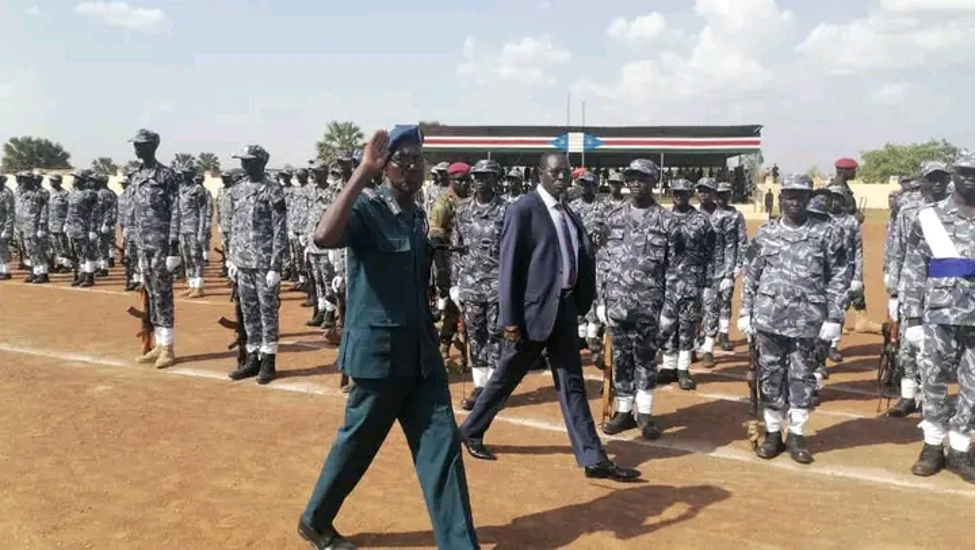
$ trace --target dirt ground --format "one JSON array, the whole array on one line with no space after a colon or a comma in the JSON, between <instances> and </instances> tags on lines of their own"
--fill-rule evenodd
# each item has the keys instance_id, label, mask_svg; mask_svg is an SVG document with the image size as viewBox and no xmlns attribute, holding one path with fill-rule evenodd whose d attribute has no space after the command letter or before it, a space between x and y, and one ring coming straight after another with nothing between
<instances>
[{"instance_id":1,"label":"dirt ground","mask_svg":"<svg viewBox=\"0 0 977 550\"><path fill-rule=\"evenodd\" d=\"M138 323L124 312L138 297L122 291L119 269L92 289L72 289L62 274L50 285L23 285L15 278L0 287L0 548L303 548L294 528L342 417L344 404L334 367L335 349L326 345L319 331L303 326L311 311L300 307L301 294L285 292L282 307L281 378L268 386L226 380L234 352L225 350L233 335L215 323L221 315L232 316L229 292L210 267L205 300L177 299L176 345L181 364L164 371L135 365ZM917 419L878 418L875 371L881 336L850 334L843 338L844 363L831 366L822 406L812 415L810 440L817 462L803 468L784 456L769 462L753 457L741 423L746 419L745 346L734 328L735 354L720 357L714 370L696 369L698 391L682 392L673 385L656 392L655 411L666 435L652 443L625 437L608 438L607 448L621 463L642 469L646 482L630 485L587 481L574 463L549 375L532 374L522 383L486 439L501 458L493 463L465 459L482 548L893 548L974 548L974 487L947 473L923 480L908 472L922 444ZM367 475L348 500L336 522L338 529L364 548L431 548L434 540L403 436L396 427ZM866 228L868 304L874 318L881 321L886 307L881 282L882 224L872 221ZM593 411L599 420L599 370L587 368ZM451 386L456 402L464 393L458 378Z\"/></svg>"}]
</instances>

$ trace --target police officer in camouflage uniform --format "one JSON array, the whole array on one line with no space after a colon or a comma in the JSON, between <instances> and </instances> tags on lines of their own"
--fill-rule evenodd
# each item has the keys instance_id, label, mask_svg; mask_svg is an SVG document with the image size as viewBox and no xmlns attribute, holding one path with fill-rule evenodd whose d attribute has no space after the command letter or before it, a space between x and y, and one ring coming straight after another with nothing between
<instances>
[{"instance_id":1,"label":"police officer in camouflage uniform","mask_svg":"<svg viewBox=\"0 0 977 550\"><path fill-rule=\"evenodd\" d=\"M708 218L689 203L693 192L692 183L682 177L670 181L670 187L674 202L672 213L684 243L683 251L673 259L670 270L664 317L676 321L669 327L663 327L660 334L664 350L657 380L662 385L677 381L682 390L691 390L695 388L695 383L689 371L697 334L702 318L702 297L704 289L713 282L714 256L724 252L717 249L714 229Z\"/></svg>"},{"instance_id":2,"label":"police officer in camouflage uniform","mask_svg":"<svg viewBox=\"0 0 977 550\"><path fill-rule=\"evenodd\" d=\"M98 198L97 205L97 231L98 235L97 244L97 267L96 276L103 277L108 276L108 269L114 266L114 250L116 230L118 219L118 195L108 187L108 175L100 174L97 178L96 194Z\"/></svg>"},{"instance_id":3,"label":"police officer in camouflage uniform","mask_svg":"<svg viewBox=\"0 0 977 550\"><path fill-rule=\"evenodd\" d=\"M216 202L217 224L218 230L221 236L221 248L223 252L223 263L220 274L221 277L227 277L227 258L229 254L231 223L233 212L231 209L230 193L231 189L236 182L238 178L234 170L226 170L221 172L222 187L218 189Z\"/></svg>"},{"instance_id":4,"label":"police officer in camouflage uniform","mask_svg":"<svg viewBox=\"0 0 977 550\"><path fill-rule=\"evenodd\" d=\"M719 332L724 331L728 334L728 320L724 323L720 317L721 307L721 296L733 290L736 264L736 251L739 240L736 216L727 210L721 208L716 201L717 183L715 179L710 177L703 177L696 182L696 190L701 212L709 218L715 233L717 252L714 256L713 279L703 291L703 327L705 335L701 349L703 366L711 367L715 364L713 355L716 338Z\"/></svg>"},{"instance_id":5,"label":"police officer in camouflage uniform","mask_svg":"<svg viewBox=\"0 0 977 550\"><path fill-rule=\"evenodd\" d=\"M901 309L900 296L903 291L903 272L908 251L908 241L912 228L920 209L944 200L948 194L947 187L951 176L949 167L938 161L922 162L920 173L920 201L904 204L892 225L886 282L886 287L889 294L889 317L896 322L904 318L904 313ZM920 381L919 376L919 350L908 338L902 337L899 341L899 347L897 361L902 374L900 385L900 400L886 413L892 417L904 417L918 410L918 405Z\"/></svg>"},{"instance_id":6,"label":"police officer in camouflage uniform","mask_svg":"<svg viewBox=\"0 0 977 550\"><path fill-rule=\"evenodd\" d=\"M140 159L140 167L129 176L132 192L130 203L130 234L134 240L138 257L139 272L150 299L150 314L155 333L155 347L137 359L138 363L147 364L154 363L157 368L165 368L175 364L174 343L173 275L180 265L179 246L179 177L174 171L158 162L155 157L160 141L159 135L147 129L140 129L132 140L136 157Z\"/></svg>"},{"instance_id":7,"label":"police officer in camouflage uniform","mask_svg":"<svg viewBox=\"0 0 977 550\"><path fill-rule=\"evenodd\" d=\"M332 293L331 286L336 275L329 254L329 250L317 246L312 239L317 223L332 202L337 188L342 185L342 169L338 162L328 163L322 160L316 160L311 169L314 184L309 191L309 203L304 234L306 245L304 249L311 277L310 283L312 292L316 297L315 307L312 319L307 322L307 326L323 326L327 314L335 312L336 306L329 298Z\"/></svg>"},{"instance_id":8,"label":"police officer in camouflage uniform","mask_svg":"<svg viewBox=\"0 0 977 550\"><path fill-rule=\"evenodd\" d=\"M0 174L0 281L11 279L10 266L11 257L10 250L10 244L11 240L14 236L15 218L15 198L12 191L6 186L7 176Z\"/></svg>"},{"instance_id":9,"label":"police officer in camouflage uniform","mask_svg":"<svg viewBox=\"0 0 977 550\"><path fill-rule=\"evenodd\" d=\"M766 438L756 453L763 459L773 459L786 449L781 433L786 417L788 432L786 448L795 462L806 464L813 461L803 430L814 404L817 388L816 375L816 340L830 341L840 335L847 295L848 265L842 235L832 223L808 215L806 210L813 188L812 178L802 175L785 176L781 189L782 217L763 223L748 249L738 329L756 340L759 391L766 430Z\"/></svg>"},{"instance_id":10,"label":"police officer in camouflage uniform","mask_svg":"<svg viewBox=\"0 0 977 550\"><path fill-rule=\"evenodd\" d=\"M503 175L502 167L493 160L479 160L471 170L474 181L474 195L460 200L453 220L452 243L455 247L462 247L463 251L455 254L452 260L458 276L449 292L450 298L461 308L467 330L467 338L472 360L473 391L461 403L463 410L472 410L476 400L498 364L501 351L501 332L497 323L499 309L498 296L499 255L504 213L508 203L495 192Z\"/></svg>"},{"instance_id":11,"label":"police officer in camouflage uniform","mask_svg":"<svg viewBox=\"0 0 977 550\"><path fill-rule=\"evenodd\" d=\"M831 210L832 222L841 231L844 241L849 268L848 273L849 278L848 303L864 312L865 306L863 268L864 262L863 244L860 225L855 216L848 213L848 200L845 189L842 185L833 184L828 189L832 198L832 206ZM840 336L832 342L826 356L834 362L841 362L843 358L839 350Z\"/></svg>"},{"instance_id":12,"label":"police officer in camouflage uniform","mask_svg":"<svg viewBox=\"0 0 977 550\"><path fill-rule=\"evenodd\" d=\"M458 305L451 299L449 293L453 282L459 279L458 269L449 252L443 249L435 249L433 258L435 270L434 280L437 297L437 307L441 314L441 324L439 332L440 352L448 370L464 370L468 366L466 345L458 338L458 321L461 313ZM429 214L429 237L434 245L448 245L452 240L452 232L454 228L454 218L459 200L467 197L470 193L470 168L466 163L456 162L449 166L448 175L450 182L449 188L434 203ZM460 363L455 363L450 356L450 349L453 343L461 354Z\"/></svg>"},{"instance_id":13,"label":"police officer in camouflage uniform","mask_svg":"<svg viewBox=\"0 0 977 550\"><path fill-rule=\"evenodd\" d=\"M202 230L203 240L201 248L204 265L209 265L209 256L211 241L211 228L214 216L214 199L210 192L205 185L205 175L199 172L195 177L195 183L201 188L205 202L204 209L204 217L205 221Z\"/></svg>"},{"instance_id":14,"label":"police officer in camouflage uniform","mask_svg":"<svg viewBox=\"0 0 977 550\"><path fill-rule=\"evenodd\" d=\"M52 262L52 271L58 273L67 272L71 268L69 243L64 231L67 216L68 198L69 192L62 187L62 175L54 174L48 178L51 188L48 206L48 228L50 232L50 247L53 253Z\"/></svg>"},{"instance_id":15,"label":"police officer in camouflage uniform","mask_svg":"<svg viewBox=\"0 0 977 550\"><path fill-rule=\"evenodd\" d=\"M180 241L184 260L186 264L186 272L188 283L188 288L184 295L190 298L200 298L204 296L204 266L203 255L204 231L209 231L209 226L207 220L205 190L202 185L195 181L196 171L195 167L189 165L181 167L180 171L183 179L178 195Z\"/></svg>"},{"instance_id":16,"label":"police officer in camouflage uniform","mask_svg":"<svg viewBox=\"0 0 977 550\"><path fill-rule=\"evenodd\" d=\"M748 244L747 226L743 214L736 208L730 204L732 193L732 185L726 181L720 181L717 185L716 201L720 208L730 212L736 219L737 240L735 249L736 255L736 260L734 272L734 278L739 278L745 262L745 254ZM733 351L733 345L729 338L729 329L732 312L732 304L733 288L731 287L726 291L720 294L719 331L717 341L724 351Z\"/></svg>"},{"instance_id":17,"label":"police officer in camouflage uniform","mask_svg":"<svg viewBox=\"0 0 977 550\"><path fill-rule=\"evenodd\" d=\"M275 378L278 348L281 270L285 261L288 247L287 216L284 193L281 186L264 173L270 155L261 146L252 144L233 157L241 160L241 166L246 175L232 188L231 195L232 211L231 256L229 260L229 274L237 282L239 301L247 335L247 359L244 365L228 374L233 381L256 376L258 384L267 384Z\"/></svg>"},{"instance_id":18,"label":"police officer in camouflage uniform","mask_svg":"<svg viewBox=\"0 0 977 550\"><path fill-rule=\"evenodd\" d=\"M598 239L604 249L597 290L598 314L610 331L612 360L614 365L615 414L601 427L605 434L611 435L637 427L645 439L657 439L661 432L652 419L653 391L656 385L655 366L656 348L660 324L667 330L675 320L663 318L664 302L672 289L666 287L674 261L682 251L682 239L675 216L655 202L652 193L660 178L660 168L649 159L635 159L623 173L630 191L630 202L608 213L599 228Z\"/></svg>"},{"instance_id":19,"label":"police officer in camouflage uniform","mask_svg":"<svg viewBox=\"0 0 977 550\"><path fill-rule=\"evenodd\" d=\"M521 169L513 167L505 176L504 181L505 192L503 199L508 203L514 202L516 200L522 195L523 183L523 172Z\"/></svg>"},{"instance_id":20,"label":"police officer in camouflage uniform","mask_svg":"<svg viewBox=\"0 0 977 550\"><path fill-rule=\"evenodd\" d=\"M920 191L921 179L904 175L900 180L900 190L890 195L889 205L890 213L886 223L886 237L883 264L883 278L886 288L890 289L889 269L892 264L892 251L896 245L894 241L899 212L905 207L915 205L924 201Z\"/></svg>"},{"instance_id":21,"label":"police officer in camouflage uniform","mask_svg":"<svg viewBox=\"0 0 977 550\"><path fill-rule=\"evenodd\" d=\"M118 219L122 234L122 242L123 254L126 261L125 277L126 281L125 291L134 291L138 289L141 281L141 275L138 270L138 253L134 242L132 228L133 224L132 215L132 200L133 188L130 184L131 173L125 176L120 183L123 191L119 197L118 206Z\"/></svg>"},{"instance_id":22,"label":"police officer in camouflage uniform","mask_svg":"<svg viewBox=\"0 0 977 550\"><path fill-rule=\"evenodd\" d=\"M608 203L607 210L609 211L623 205L627 198L623 194L623 187L624 183L620 173L616 170L609 173L607 181L610 192L605 199Z\"/></svg>"},{"instance_id":23,"label":"police officer in camouflage uniform","mask_svg":"<svg viewBox=\"0 0 977 550\"><path fill-rule=\"evenodd\" d=\"M70 243L72 264L76 276L71 286L90 287L94 285L97 238L96 223L97 193L92 189L95 174L89 169L76 171L73 175L72 191L68 195L65 225L65 233Z\"/></svg>"},{"instance_id":24,"label":"police officer in camouflage uniform","mask_svg":"<svg viewBox=\"0 0 977 550\"><path fill-rule=\"evenodd\" d=\"M422 196L422 202L425 213L429 216L435 202L447 192L450 182L448 171L450 164L446 162L441 162L431 168L430 173L431 180L427 186L417 195Z\"/></svg>"},{"instance_id":25,"label":"police officer in camouflage uniform","mask_svg":"<svg viewBox=\"0 0 977 550\"><path fill-rule=\"evenodd\" d=\"M48 229L48 192L40 187L40 182L30 171L22 171L17 174L18 183L22 183L22 196L20 201L23 211L20 220L20 231L23 237L26 253L30 256L32 271L25 279L24 283L49 283L49 279L46 252Z\"/></svg>"},{"instance_id":26,"label":"police officer in camouflage uniform","mask_svg":"<svg viewBox=\"0 0 977 550\"><path fill-rule=\"evenodd\" d=\"M920 208L909 235L908 252L902 274L902 313L904 317L904 336L920 348L920 372L922 380L924 445L919 458L912 468L914 475L929 476L945 467L970 483L974 483L974 449L970 441L974 428L975 392L974 388L975 302L975 236L974 213L975 169L973 153L966 153L953 163L954 194L942 201ZM957 374L959 388L955 405L948 395L948 385L953 372ZM943 445L946 440L950 447L944 457Z\"/></svg>"},{"instance_id":27,"label":"police officer in camouflage uniform","mask_svg":"<svg viewBox=\"0 0 977 550\"><path fill-rule=\"evenodd\" d=\"M598 225L606 214L607 206L604 200L596 194L599 182L597 176L591 172L585 171L575 180L579 191L579 196L570 202L569 206L573 211L577 212L584 224L585 230L592 240L598 229ZM600 338L601 330L600 322L596 314L596 301L591 310L580 318L578 326L578 336L585 339L591 352L592 362L596 365L602 365L603 343Z\"/></svg>"},{"instance_id":28,"label":"police officer in camouflage uniform","mask_svg":"<svg viewBox=\"0 0 977 550\"><path fill-rule=\"evenodd\" d=\"M297 186L286 187L286 199L288 207L287 223L289 234L289 247L292 267L291 280L298 283L291 288L295 291L305 290L307 282L307 274L308 268L306 264L305 251L308 240L306 232L310 197L310 188L308 184L308 170L303 168L296 172Z\"/></svg>"}]
</instances>

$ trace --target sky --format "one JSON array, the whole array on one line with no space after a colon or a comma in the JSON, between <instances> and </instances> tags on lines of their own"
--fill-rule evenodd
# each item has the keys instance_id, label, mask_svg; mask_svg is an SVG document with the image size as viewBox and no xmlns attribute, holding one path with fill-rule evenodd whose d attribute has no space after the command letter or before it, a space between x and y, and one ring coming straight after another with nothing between
<instances>
[{"instance_id":1,"label":"sky","mask_svg":"<svg viewBox=\"0 0 977 550\"><path fill-rule=\"evenodd\" d=\"M329 120L353 120L367 132L422 120L458 125L564 125L569 91L572 125L581 125L581 102L585 101L587 126L761 124L765 164L777 163L783 171L830 170L834 159L885 145L941 138L971 149L975 140L975 0L680 0L595 2L574 0L460 0L341 2L306 0L192 0L111 2L66 0L5 0L0 6L0 142L21 134L45 137L64 145L76 166L87 166L96 156L108 156L120 164L134 158L127 140L142 126L161 134L160 159L167 163L176 152L215 152L225 166L234 166L231 156L247 143L261 143L271 154L270 166L301 165L314 155L314 146Z\"/></svg>"}]
</instances>

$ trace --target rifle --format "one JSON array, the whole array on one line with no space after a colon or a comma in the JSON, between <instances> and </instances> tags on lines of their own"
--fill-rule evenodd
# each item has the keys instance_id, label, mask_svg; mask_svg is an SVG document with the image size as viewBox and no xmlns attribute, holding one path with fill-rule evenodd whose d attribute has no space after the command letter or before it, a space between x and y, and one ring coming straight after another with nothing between
<instances>
[{"instance_id":1,"label":"rifle","mask_svg":"<svg viewBox=\"0 0 977 550\"><path fill-rule=\"evenodd\" d=\"M224 328L235 331L236 335L235 340L228 344L227 349L229 350L237 348L237 362L238 368L242 368L247 362L247 334L240 302L237 282L233 281L230 299L235 305L235 319L233 322L222 315L218 320L218 324Z\"/></svg>"},{"instance_id":2,"label":"rifle","mask_svg":"<svg viewBox=\"0 0 977 550\"><path fill-rule=\"evenodd\" d=\"M140 299L144 310L141 311L132 306L127 309L127 314L141 320L141 330L135 335L141 339L143 355L149 353L155 346L154 328L151 321L151 304L149 295L144 283L140 287Z\"/></svg>"},{"instance_id":3,"label":"rifle","mask_svg":"<svg viewBox=\"0 0 977 550\"><path fill-rule=\"evenodd\" d=\"M761 434L761 428L763 424L759 405L758 390L758 372L759 366L757 358L758 354L756 342L754 336L748 336L749 344L749 366L746 378L750 394L749 408L750 406L749 418L744 424L747 430L747 436L752 448L754 451L758 448Z\"/></svg>"},{"instance_id":4,"label":"rifle","mask_svg":"<svg viewBox=\"0 0 977 550\"><path fill-rule=\"evenodd\" d=\"M605 330L604 339L604 352L602 370L603 370L602 391L602 424L607 423L613 414L613 402L614 398L613 381L613 375L612 344L609 330Z\"/></svg>"},{"instance_id":5,"label":"rifle","mask_svg":"<svg viewBox=\"0 0 977 550\"><path fill-rule=\"evenodd\" d=\"M886 401L886 409L888 409L891 399L900 395L901 372L898 364L899 328L897 323L887 321L882 324L883 347L880 354L877 375L878 399L877 412L881 412L883 397Z\"/></svg>"}]
</instances>

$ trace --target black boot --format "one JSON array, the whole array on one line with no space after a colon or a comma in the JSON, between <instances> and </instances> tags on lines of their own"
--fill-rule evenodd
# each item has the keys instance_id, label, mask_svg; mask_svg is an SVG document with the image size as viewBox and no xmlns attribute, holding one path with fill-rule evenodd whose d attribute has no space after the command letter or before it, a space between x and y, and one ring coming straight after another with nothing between
<instances>
[{"instance_id":1,"label":"black boot","mask_svg":"<svg viewBox=\"0 0 977 550\"><path fill-rule=\"evenodd\" d=\"M109 258L108 261L108 267L111 268L115 268L115 262L114 258Z\"/></svg>"},{"instance_id":2,"label":"black boot","mask_svg":"<svg viewBox=\"0 0 977 550\"><path fill-rule=\"evenodd\" d=\"M809 449L806 440L804 436L788 432L786 444L792 460L801 464L811 464L814 460L812 454Z\"/></svg>"},{"instance_id":3,"label":"black boot","mask_svg":"<svg viewBox=\"0 0 977 550\"><path fill-rule=\"evenodd\" d=\"M786 448L783 441L781 432L767 432L763 442L755 451L757 456L764 459L773 459L780 455Z\"/></svg>"},{"instance_id":4,"label":"black boot","mask_svg":"<svg viewBox=\"0 0 977 550\"><path fill-rule=\"evenodd\" d=\"M642 437L648 440L654 440L660 438L661 432L654 422L650 414L638 413L636 416L636 422L637 426L641 432Z\"/></svg>"},{"instance_id":5,"label":"black boot","mask_svg":"<svg viewBox=\"0 0 977 550\"><path fill-rule=\"evenodd\" d=\"M334 310L326 311L320 323L322 328L327 329L335 327L336 323L336 314Z\"/></svg>"},{"instance_id":6,"label":"black boot","mask_svg":"<svg viewBox=\"0 0 977 550\"><path fill-rule=\"evenodd\" d=\"M91 287L95 285L94 277L94 273L85 273L80 284L78 286L82 288L87 288Z\"/></svg>"},{"instance_id":7,"label":"black boot","mask_svg":"<svg viewBox=\"0 0 977 550\"><path fill-rule=\"evenodd\" d=\"M35 276L34 281L33 279L32 283L37 284L41 284L50 283L50 280L48 274L42 274Z\"/></svg>"},{"instance_id":8,"label":"black boot","mask_svg":"<svg viewBox=\"0 0 977 550\"><path fill-rule=\"evenodd\" d=\"M843 361L843 357L839 350L834 346L830 346L827 356L832 362L836 363L840 363Z\"/></svg>"},{"instance_id":9,"label":"black boot","mask_svg":"<svg viewBox=\"0 0 977 550\"><path fill-rule=\"evenodd\" d=\"M78 287L84 280L84 273L79 272L75 270L75 276L71 284L72 287Z\"/></svg>"},{"instance_id":10,"label":"black boot","mask_svg":"<svg viewBox=\"0 0 977 550\"><path fill-rule=\"evenodd\" d=\"M276 354L263 354L261 358L260 370L257 377L257 384L264 385L269 383L276 378Z\"/></svg>"},{"instance_id":11,"label":"black boot","mask_svg":"<svg viewBox=\"0 0 977 550\"><path fill-rule=\"evenodd\" d=\"M95 276L99 278L108 277L109 273L107 269L99 269L95 271Z\"/></svg>"},{"instance_id":12,"label":"black boot","mask_svg":"<svg viewBox=\"0 0 977 550\"><path fill-rule=\"evenodd\" d=\"M325 315L325 310L316 309L313 316L310 320L306 322L306 326L313 327L321 326Z\"/></svg>"},{"instance_id":13,"label":"black boot","mask_svg":"<svg viewBox=\"0 0 977 550\"><path fill-rule=\"evenodd\" d=\"M689 371L685 370L677 370L677 378L678 384L680 389L687 391L696 389L696 384Z\"/></svg>"},{"instance_id":14,"label":"black boot","mask_svg":"<svg viewBox=\"0 0 977 550\"><path fill-rule=\"evenodd\" d=\"M709 352L705 352L702 356L702 366L706 368L711 368L715 366L715 362L713 354Z\"/></svg>"},{"instance_id":15,"label":"black boot","mask_svg":"<svg viewBox=\"0 0 977 550\"><path fill-rule=\"evenodd\" d=\"M636 428L637 424L633 414L630 412L615 412L611 419L602 425L602 431L607 435L614 435L630 429Z\"/></svg>"},{"instance_id":16,"label":"black boot","mask_svg":"<svg viewBox=\"0 0 977 550\"><path fill-rule=\"evenodd\" d=\"M30 272L30 274L22 281L25 283L33 283L35 278L38 276Z\"/></svg>"},{"instance_id":17,"label":"black boot","mask_svg":"<svg viewBox=\"0 0 977 550\"><path fill-rule=\"evenodd\" d=\"M243 365L238 365L237 369L228 373L229 378L236 381L251 377L257 376L260 369L260 360L258 352L254 351L247 354L245 361Z\"/></svg>"},{"instance_id":18,"label":"black boot","mask_svg":"<svg viewBox=\"0 0 977 550\"><path fill-rule=\"evenodd\" d=\"M934 475L943 469L946 465L946 458L944 454L942 445L931 445L924 443L923 448L917 460L913 465L911 470L914 475L926 477Z\"/></svg>"},{"instance_id":19,"label":"black boot","mask_svg":"<svg viewBox=\"0 0 977 550\"><path fill-rule=\"evenodd\" d=\"M132 281L131 281L126 285L125 290L126 291L130 292L138 290L139 286L139 283Z\"/></svg>"},{"instance_id":20,"label":"black boot","mask_svg":"<svg viewBox=\"0 0 977 550\"><path fill-rule=\"evenodd\" d=\"M918 411L917 402L912 398L900 398L898 402L887 412L887 416L897 418L903 418Z\"/></svg>"},{"instance_id":21,"label":"black boot","mask_svg":"<svg viewBox=\"0 0 977 550\"><path fill-rule=\"evenodd\" d=\"M968 451L957 451L951 448L947 450L946 459L946 469L956 474L964 480L972 484L975 482L974 469L975 464L974 455L974 448L972 445Z\"/></svg>"},{"instance_id":22,"label":"black boot","mask_svg":"<svg viewBox=\"0 0 977 550\"><path fill-rule=\"evenodd\" d=\"M661 369L657 371L656 380L656 385L667 385L677 381L678 380L677 369Z\"/></svg>"},{"instance_id":23,"label":"black boot","mask_svg":"<svg viewBox=\"0 0 977 550\"><path fill-rule=\"evenodd\" d=\"M483 388L479 387L475 387L472 391L470 395L462 400L461 405L462 409L468 411L472 410L479 396L482 392Z\"/></svg>"},{"instance_id":24,"label":"black boot","mask_svg":"<svg viewBox=\"0 0 977 550\"><path fill-rule=\"evenodd\" d=\"M734 347L729 338L727 333L720 332L718 335L718 341L722 350L729 352L729 351L733 351Z\"/></svg>"},{"instance_id":25,"label":"black boot","mask_svg":"<svg viewBox=\"0 0 977 550\"><path fill-rule=\"evenodd\" d=\"M301 304L301 307L317 307L317 302L313 296L309 295L305 301Z\"/></svg>"}]
</instances>

